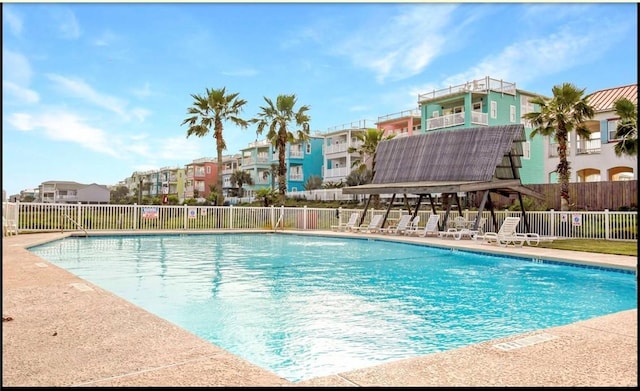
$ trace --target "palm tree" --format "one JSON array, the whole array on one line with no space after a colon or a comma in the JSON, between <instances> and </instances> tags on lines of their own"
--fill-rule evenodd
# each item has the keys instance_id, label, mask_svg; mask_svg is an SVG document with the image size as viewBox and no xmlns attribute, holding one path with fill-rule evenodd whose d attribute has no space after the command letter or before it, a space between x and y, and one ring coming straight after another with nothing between
<instances>
[{"instance_id":1,"label":"palm tree","mask_svg":"<svg viewBox=\"0 0 640 391\"><path fill-rule=\"evenodd\" d=\"M620 140L615 146L614 149L616 156L620 156L624 155L633 156L637 156L637 105L629 99L623 97L614 102L614 108L617 114L620 118L617 125L615 137Z\"/></svg>"},{"instance_id":2,"label":"palm tree","mask_svg":"<svg viewBox=\"0 0 640 391\"><path fill-rule=\"evenodd\" d=\"M375 155L379 142L393 138L395 134L384 136L384 129L368 128L365 131L355 134L355 138L363 143L357 148L353 147L349 147L348 152L351 153L357 152L360 156L360 160L353 163L352 166L356 168L357 173L352 172L347 178L347 184L353 183L364 182L358 184L370 183L373 179L375 172ZM373 202L375 208L380 208L380 195L374 194L369 197Z\"/></svg>"},{"instance_id":3,"label":"palm tree","mask_svg":"<svg viewBox=\"0 0 640 391\"><path fill-rule=\"evenodd\" d=\"M353 166L358 166L358 171L363 171L370 169L372 174L371 179L373 178L373 173L375 173L375 154L380 141L388 140L393 138L396 134L391 134L388 136L384 136L384 130L373 128L369 128L364 131L359 133L356 133L354 137L363 143L357 148L353 147L349 147L348 152L351 153L358 153L360 156L360 160L353 163Z\"/></svg>"},{"instance_id":4,"label":"palm tree","mask_svg":"<svg viewBox=\"0 0 640 391\"><path fill-rule=\"evenodd\" d=\"M217 192L216 203L219 207L223 202L222 187L222 151L226 149L226 145L223 135L223 123L229 121L242 128L246 128L249 122L243 119L238 116L246 102L245 100L238 98L239 93L226 93L226 87L218 89L211 89L207 88L204 95L190 94L194 100L192 107L188 108L187 113L191 115L183 121L180 126L188 124L187 138L192 135L199 137L204 137L213 129L213 136L216 140L217 162L218 173L217 182Z\"/></svg>"},{"instance_id":5,"label":"palm tree","mask_svg":"<svg viewBox=\"0 0 640 391\"><path fill-rule=\"evenodd\" d=\"M553 98L547 98L540 96L533 98L530 102L539 106L539 112L524 113L523 118L531 122L533 129L530 134L531 138L538 135L553 137L558 145L557 149L559 160L556 170L561 187L561 210L566 212L569 208L569 200L568 185L570 178L570 164L567 158L567 147L569 134L574 130L582 138L589 139L590 133L584 121L593 117L595 113L594 108L588 104L588 97L583 96L585 89L580 89L570 83L563 83L552 88Z\"/></svg>"},{"instance_id":6,"label":"palm tree","mask_svg":"<svg viewBox=\"0 0 640 391\"><path fill-rule=\"evenodd\" d=\"M296 112L295 107L297 100L295 94L287 95L286 94L277 96L275 104L271 99L264 97L267 105L260 107L261 111L258 116L250 121L257 124L257 134L262 134L266 127L268 130L266 137L278 151L278 183L280 196L283 202L286 191L286 177L285 154L287 143L302 142L308 140L310 131L309 126L310 117L306 112L311 108L306 105L301 106ZM289 130L289 125L293 122L298 129L294 133Z\"/></svg>"},{"instance_id":7,"label":"palm tree","mask_svg":"<svg viewBox=\"0 0 640 391\"><path fill-rule=\"evenodd\" d=\"M238 196L241 197L243 196L243 185L245 184L250 185L254 184L253 180L251 176L248 172L241 170L235 170L230 177L230 181L233 187L238 187Z\"/></svg>"}]
</instances>

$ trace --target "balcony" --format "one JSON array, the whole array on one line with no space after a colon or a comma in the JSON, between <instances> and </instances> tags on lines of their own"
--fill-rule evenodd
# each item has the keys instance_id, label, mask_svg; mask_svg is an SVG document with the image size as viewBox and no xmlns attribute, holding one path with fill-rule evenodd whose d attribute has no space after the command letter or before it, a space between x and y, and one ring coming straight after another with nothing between
<instances>
[{"instance_id":1,"label":"balcony","mask_svg":"<svg viewBox=\"0 0 640 391\"><path fill-rule=\"evenodd\" d=\"M486 93L490 91L512 95L516 95L516 84L492 78L487 77L481 79L477 79L466 83L457 85L423 94L419 94L418 98L418 102L422 103L442 98L447 96L473 92L474 93Z\"/></svg>"},{"instance_id":2,"label":"balcony","mask_svg":"<svg viewBox=\"0 0 640 391\"><path fill-rule=\"evenodd\" d=\"M415 109L417 110L407 110L396 113L386 115L378 117L378 123L392 120L410 117L415 117L420 118L421 114L420 110Z\"/></svg>"},{"instance_id":3,"label":"balcony","mask_svg":"<svg viewBox=\"0 0 640 391\"><path fill-rule=\"evenodd\" d=\"M293 173L289 175L289 180L294 181L302 181L303 179L303 174L295 173Z\"/></svg>"},{"instance_id":4,"label":"balcony","mask_svg":"<svg viewBox=\"0 0 640 391\"><path fill-rule=\"evenodd\" d=\"M291 150L289 156L291 158L302 158L303 156L302 150Z\"/></svg>"},{"instance_id":5,"label":"balcony","mask_svg":"<svg viewBox=\"0 0 640 391\"><path fill-rule=\"evenodd\" d=\"M348 176L349 172L350 172L349 168L345 167L338 167L340 168L326 169L324 170L324 174L325 180L330 180L328 181L334 180L336 180L331 178L336 178L341 179L347 176Z\"/></svg>"},{"instance_id":6,"label":"balcony","mask_svg":"<svg viewBox=\"0 0 640 391\"><path fill-rule=\"evenodd\" d=\"M463 125L465 124L464 116L464 112L460 113L456 113L432 118L427 120L427 130L432 130Z\"/></svg>"},{"instance_id":7,"label":"balcony","mask_svg":"<svg viewBox=\"0 0 640 391\"><path fill-rule=\"evenodd\" d=\"M601 153L601 141L598 137L598 139L592 139L578 142L578 147L576 152L578 155L589 154L597 154Z\"/></svg>"}]
</instances>

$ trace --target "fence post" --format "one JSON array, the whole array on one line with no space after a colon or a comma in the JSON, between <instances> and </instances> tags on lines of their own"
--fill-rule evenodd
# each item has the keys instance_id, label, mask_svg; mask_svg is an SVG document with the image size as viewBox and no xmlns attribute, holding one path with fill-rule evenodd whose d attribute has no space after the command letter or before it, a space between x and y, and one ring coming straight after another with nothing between
<instances>
[{"instance_id":1,"label":"fence post","mask_svg":"<svg viewBox=\"0 0 640 391\"><path fill-rule=\"evenodd\" d=\"M275 206L273 205L271 205L271 215L272 229L275 229L276 220L275 219Z\"/></svg>"},{"instance_id":2,"label":"fence post","mask_svg":"<svg viewBox=\"0 0 640 391\"><path fill-rule=\"evenodd\" d=\"M556 215L554 209L550 209L550 216L549 227L548 231L550 236L555 236L555 229Z\"/></svg>"},{"instance_id":3,"label":"fence post","mask_svg":"<svg viewBox=\"0 0 640 391\"><path fill-rule=\"evenodd\" d=\"M233 205L230 204L229 207L229 220L230 218L229 224L229 228L232 229L234 228L233 221L234 223L233 214L234 214Z\"/></svg>"},{"instance_id":4,"label":"fence post","mask_svg":"<svg viewBox=\"0 0 640 391\"><path fill-rule=\"evenodd\" d=\"M610 224L610 216L609 209L604 209L605 223L605 238L606 240L610 240L611 239Z\"/></svg>"},{"instance_id":5,"label":"fence post","mask_svg":"<svg viewBox=\"0 0 640 391\"><path fill-rule=\"evenodd\" d=\"M76 210L77 208L76 213L77 223L79 226L75 229L82 227L86 229L85 224L82 223L82 218L81 203L77 201Z\"/></svg>"},{"instance_id":6,"label":"fence post","mask_svg":"<svg viewBox=\"0 0 640 391\"><path fill-rule=\"evenodd\" d=\"M304 205L303 208L303 230L306 230L307 228L307 214L308 210L306 205Z\"/></svg>"},{"instance_id":7,"label":"fence post","mask_svg":"<svg viewBox=\"0 0 640 391\"><path fill-rule=\"evenodd\" d=\"M183 204L183 229L186 230L187 230L188 226L188 206L185 202L185 204Z\"/></svg>"},{"instance_id":8,"label":"fence post","mask_svg":"<svg viewBox=\"0 0 640 391\"><path fill-rule=\"evenodd\" d=\"M139 215L139 208L137 208L137 203L134 202L133 206L134 210L133 217L133 229L139 229L139 223L138 225Z\"/></svg>"}]
</instances>

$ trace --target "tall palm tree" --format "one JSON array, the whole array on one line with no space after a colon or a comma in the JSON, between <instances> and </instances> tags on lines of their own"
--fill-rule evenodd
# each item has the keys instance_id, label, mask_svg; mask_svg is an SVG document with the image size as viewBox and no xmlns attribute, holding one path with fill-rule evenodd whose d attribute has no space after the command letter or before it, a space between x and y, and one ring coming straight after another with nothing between
<instances>
[{"instance_id":1,"label":"tall palm tree","mask_svg":"<svg viewBox=\"0 0 640 391\"><path fill-rule=\"evenodd\" d=\"M614 102L614 108L617 114L620 118L617 125L615 137L620 140L616 144L614 148L615 154L618 156L626 155L631 156L637 156L637 104L626 98L620 98Z\"/></svg>"},{"instance_id":2,"label":"tall palm tree","mask_svg":"<svg viewBox=\"0 0 640 391\"><path fill-rule=\"evenodd\" d=\"M295 107L297 100L295 94L289 95L285 94L277 96L275 104L270 98L264 97L267 105L260 107L261 111L256 118L249 121L257 124L257 134L262 134L266 127L268 130L266 137L278 151L278 183L280 196L283 202L286 191L286 175L285 154L287 143L303 142L309 139L310 130L310 117L306 112L311 108L306 105L301 106L296 112ZM288 129L291 124L298 128L294 133Z\"/></svg>"},{"instance_id":3,"label":"tall palm tree","mask_svg":"<svg viewBox=\"0 0 640 391\"><path fill-rule=\"evenodd\" d=\"M204 95L190 94L194 100L192 107L188 108L187 112L190 116L185 119L180 126L188 124L187 138L192 135L199 137L205 137L213 128L213 136L216 141L217 163L217 191L216 204L219 206L223 204L222 185L222 151L226 149L226 144L223 136L224 122L230 121L241 128L247 128L248 122L238 116L247 102L245 100L238 98L238 93L227 93L225 87L218 89L211 89L207 88Z\"/></svg>"},{"instance_id":4,"label":"tall palm tree","mask_svg":"<svg viewBox=\"0 0 640 391\"><path fill-rule=\"evenodd\" d=\"M582 138L588 139L591 135L584 121L593 117L595 113L594 108L588 104L588 97L583 96L585 89L580 89L570 83L563 83L552 88L553 98L539 96L532 99L531 103L538 105L540 111L523 114L523 118L531 122L533 129L530 134L531 138L538 135L553 137L558 145L557 149L559 160L557 167L558 178L561 186L561 210L566 212L569 208L569 198L568 185L570 178L570 164L567 158L567 146L570 133L574 131Z\"/></svg>"},{"instance_id":5,"label":"tall palm tree","mask_svg":"<svg viewBox=\"0 0 640 391\"><path fill-rule=\"evenodd\" d=\"M233 187L238 186L238 197L242 197L244 192L243 187L244 184L250 185L254 184L253 180L251 176L248 172L241 170L235 170L230 177L230 181Z\"/></svg>"},{"instance_id":6,"label":"tall palm tree","mask_svg":"<svg viewBox=\"0 0 640 391\"><path fill-rule=\"evenodd\" d=\"M358 153L360 156L360 160L353 163L354 168L356 166L359 171L363 171L370 169L372 173L371 180L375 171L375 154L380 141L388 140L393 138L396 134L391 134L388 136L384 136L384 130L373 128L369 128L364 131L356 134L353 136L362 143L358 148L354 147L349 147L348 152L351 153Z\"/></svg>"},{"instance_id":7,"label":"tall palm tree","mask_svg":"<svg viewBox=\"0 0 640 391\"><path fill-rule=\"evenodd\" d=\"M364 180L366 184L371 182L375 173L375 156L378 145L381 141L392 139L396 134L391 134L385 137L383 129L369 128L364 131L356 134L353 136L362 143L358 148L354 147L348 147L348 153L358 153L361 160L353 162L352 167L356 167L357 174L351 173L347 178L347 183ZM380 208L380 196L374 193L370 198L373 202L375 208Z\"/></svg>"}]
</instances>

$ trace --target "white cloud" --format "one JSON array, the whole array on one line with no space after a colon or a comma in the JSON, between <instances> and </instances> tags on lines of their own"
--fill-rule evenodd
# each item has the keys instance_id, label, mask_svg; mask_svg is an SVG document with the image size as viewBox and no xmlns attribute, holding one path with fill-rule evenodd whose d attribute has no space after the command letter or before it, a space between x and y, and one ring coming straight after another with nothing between
<instances>
[{"instance_id":1,"label":"white cloud","mask_svg":"<svg viewBox=\"0 0 640 391\"><path fill-rule=\"evenodd\" d=\"M107 46L111 46L117 38L117 35L116 35L110 31L106 31L92 41L92 43L96 46L106 47Z\"/></svg>"},{"instance_id":2,"label":"white cloud","mask_svg":"<svg viewBox=\"0 0 640 391\"><path fill-rule=\"evenodd\" d=\"M9 81L3 80L3 92L7 92L7 97L4 98L8 101L15 100L15 103L19 103L34 104L39 102L39 97L38 93L32 90L18 85L14 83Z\"/></svg>"},{"instance_id":3,"label":"white cloud","mask_svg":"<svg viewBox=\"0 0 640 391\"><path fill-rule=\"evenodd\" d=\"M144 86L137 88L132 89L131 92L133 95L139 98L144 98L149 97L152 93L150 88L150 84L149 82L145 82Z\"/></svg>"},{"instance_id":4,"label":"white cloud","mask_svg":"<svg viewBox=\"0 0 640 391\"><path fill-rule=\"evenodd\" d=\"M29 60L25 56L20 53L14 52L7 49L3 48L2 57L3 80L9 81L21 86L28 86L31 80L32 72Z\"/></svg>"},{"instance_id":5,"label":"white cloud","mask_svg":"<svg viewBox=\"0 0 640 391\"><path fill-rule=\"evenodd\" d=\"M3 20L6 24L13 35L18 36L22 33L23 22L21 17L17 14L13 12L12 8L5 5L3 7Z\"/></svg>"},{"instance_id":6,"label":"white cloud","mask_svg":"<svg viewBox=\"0 0 640 391\"><path fill-rule=\"evenodd\" d=\"M76 39L80 37L81 33L80 26L74 14L70 9L61 7L50 8L51 11L51 15L55 23L57 23L57 28L62 38L69 39Z\"/></svg>"},{"instance_id":7,"label":"white cloud","mask_svg":"<svg viewBox=\"0 0 640 391\"><path fill-rule=\"evenodd\" d=\"M115 157L120 157L115 149L110 146L113 142L112 138L104 131L86 124L83 119L71 113L60 111L53 111L35 114L17 113L12 114L9 118L9 123L19 130L26 131L37 129L41 129L47 138L52 140L76 143L87 149Z\"/></svg>"},{"instance_id":8,"label":"white cloud","mask_svg":"<svg viewBox=\"0 0 640 391\"><path fill-rule=\"evenodd\" d=\"M370 69L376 73L378 82L382 82L389 77L399 81L419 73L444 51L446 39L451 39L452 29L449 24L453 13L457 6L449 4L435 4L427 6L403 7L399 8L401 12L385 21L384 25L374 25L370 22L365 23L362 29L341 43L334 43L338 54L349 57L356 66Z\"/></svg>"},{"instance_id":9,"label":"white cloud","mask_svg":"<svg viewBox=\"0 0 640 391\"><path fill-rule=\"evenodd\" d=\"M58 86L62 92L66 93L84 100L97 106L108 110L121 116L123 120L128 121L133 117L142 122L150 113L149 111L141 108L136 108L130 111L127 110L127 102L119 98L98 92L88 84L79 79L75 79L55 74L47 74L46 76Z\"/></svg>"}]
</instances>

